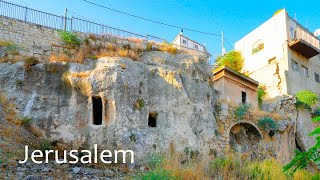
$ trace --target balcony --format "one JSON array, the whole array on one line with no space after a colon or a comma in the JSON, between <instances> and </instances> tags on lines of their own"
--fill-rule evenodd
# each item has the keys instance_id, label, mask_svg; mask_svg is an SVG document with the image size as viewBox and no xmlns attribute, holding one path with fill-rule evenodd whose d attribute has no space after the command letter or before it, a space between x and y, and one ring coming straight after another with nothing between
<instances>
[{"instance_id":1,"label":"balcony","mask_svg":"<svg viewBox=\"0 0 320 180\"><path fill-rule=\"evenodd\" d=\"M290 37L291 41L289 43L289 47L293 50L297 52L305 57L309 59L319 54L320 54L319 43L319 39L310 32L302 27L297 26L295 30L292 31L291 29L290 33Z\"/></svg>"}]
</instances>

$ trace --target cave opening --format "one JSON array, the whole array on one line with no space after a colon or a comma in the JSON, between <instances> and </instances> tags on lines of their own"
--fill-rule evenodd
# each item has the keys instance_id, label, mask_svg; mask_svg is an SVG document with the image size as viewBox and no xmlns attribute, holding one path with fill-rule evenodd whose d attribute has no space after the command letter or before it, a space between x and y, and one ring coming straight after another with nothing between
<instances>
[{"instance_id":1,"label":"cave opening","mask_svg":"<svg viewBox=\"0 0 320 180\"><path fill-rule=\"evenodd\" d=\"M92 97L92 101L93 109L92 107L93 113L93 124L96 125L101 125L102 123L102 118L103 108L102 101L101 97Z\"/></svg>"},{"instance_id":2,"label":"cave opening","mask_svg":"<svg viewBox=\"0 0 320 180\"><path fill-rule=\"evenodd\" d=\"M157 127L157 119L158 113L156 112L151 112L149 113L148 122L148 126L151 127Z\"/></svg>"}]
</instances>

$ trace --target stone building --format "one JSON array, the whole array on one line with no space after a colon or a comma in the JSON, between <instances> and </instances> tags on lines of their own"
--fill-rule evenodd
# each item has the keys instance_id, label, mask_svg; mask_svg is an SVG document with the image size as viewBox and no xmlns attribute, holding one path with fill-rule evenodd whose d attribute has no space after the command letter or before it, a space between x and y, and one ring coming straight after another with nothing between
<instances>
[{"instance_id":1,"label":"stone building","mask_svg":"<svg viewBox=\"0 0 320 180\"><path fill-rule=\"evenodd\" d=\"M248 103L252 105L254 107L258 107L257 96L257 91L259 84L260 83L240 73L235 71L230 68L223 66L214 70L214 86L220 93L219 100L221 101L225 101L229 103L233 103L238 105L241 104Z\"/></svg>"},{"instance_id":2,"label":"stone building","mask_svg":"<svg viewBox=\"0 0 320 180\"><path fill-rule=\"evenodd\" d=\"M241 52L245 60L245 65L244 69L250 74L250 77L258 81L266 86L270 97L275 97L281 95L295 95L298 91L306 89L314 92L320 95L320 86L319 73L320 75L319 39L306 28L301 25L295 20L289 16L286 10L279 11L271 18L237 42L235 44L235 49Z\"/></svg>"}]
</instances>

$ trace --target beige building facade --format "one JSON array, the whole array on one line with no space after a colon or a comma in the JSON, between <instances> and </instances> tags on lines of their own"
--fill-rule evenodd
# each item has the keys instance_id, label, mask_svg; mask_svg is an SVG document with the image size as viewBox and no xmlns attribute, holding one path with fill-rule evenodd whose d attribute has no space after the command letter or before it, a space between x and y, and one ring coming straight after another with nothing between
<instances>
[{"instance_id":1,"label":"beige building facade","mask_svg":"<svg viewBox=\"0 0 320 180\"><path fill-rule=\"evenodd\" d=\"M237 105L240 105L245 103L250 104L254 107L258 107L257 95L257 91L259 84L260 83L240 73L235 71L230 68L223 66L214 70L214 88L219 91L219 101L223 101L229 103Z\"/></svg>"},{"instance_id":2,"label":"beige building facade","mask_svg":"<svg viewBox=\"0 0 320 180\"><path fill-rule=\"evenodd\" d=\"M299 90L310 90L320 95L320 83L319 79L320 69L320 52L319 39L312 33L301 25L295 20L289 16L286 10L282 10L257 28L235 43L235 49L241 52L245 59L244 72L250 73L250 77L254 79L267 87L268 95L270 97L274 97L285 94L295 95Z\"/></svg>"}]
</instances>

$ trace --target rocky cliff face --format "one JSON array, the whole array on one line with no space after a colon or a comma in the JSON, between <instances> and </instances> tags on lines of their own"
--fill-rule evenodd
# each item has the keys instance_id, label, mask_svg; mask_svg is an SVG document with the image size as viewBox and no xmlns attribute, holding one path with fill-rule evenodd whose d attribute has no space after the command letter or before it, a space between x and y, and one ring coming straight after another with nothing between
<instances>
[{"instance_id":1,"label":"rocky cliff face","mask_svg":"<svg viewBox=\"0 0 320 180\"><path fill-rule=\"evenodd\" d=\"M86 145L99 144L100 148L117 149L130 149L135 151L137 157L141 157L147 153L167 151L172 144L179 152L187 148L207 155L211 149L217 149L215 142L215 137L214 133L217 128L214 112L214 104L217 97L210 81L212 77L211 69L207 62L196 57L188 55L172 55L161 52L153 52L142 55L141 61L132 61L132 59L108 57L82 64L64 63L43 63L35 65L30 72L24 70L23 63L9 64L0 64L0 91L16 105L16 111L22 116L32 117L34 123L41 128L44 137L54 140L61 140L68 143L72 143L76 148Z\"/></svg>"}]
</instances>

